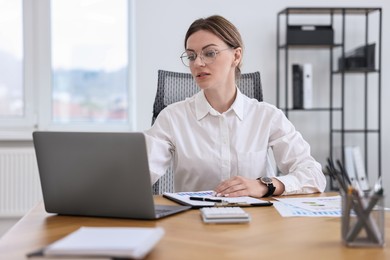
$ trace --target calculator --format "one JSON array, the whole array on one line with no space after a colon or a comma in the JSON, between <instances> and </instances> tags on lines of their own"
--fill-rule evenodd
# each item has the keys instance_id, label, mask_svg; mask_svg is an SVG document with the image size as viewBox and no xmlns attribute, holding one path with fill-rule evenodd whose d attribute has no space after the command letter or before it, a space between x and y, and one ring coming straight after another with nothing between
<instances>
[{"instance_id":1,"label":"calculator","mask_svg":"<svg viewBox=\"0 0 390 260\"><path fill-rule=\"evenodd\" d=\"M250 215L241 208L239 207L204 207L200 209L201 215L203 222L208 223L246 223L250 221Z\"/></svg>"}]
</instances>

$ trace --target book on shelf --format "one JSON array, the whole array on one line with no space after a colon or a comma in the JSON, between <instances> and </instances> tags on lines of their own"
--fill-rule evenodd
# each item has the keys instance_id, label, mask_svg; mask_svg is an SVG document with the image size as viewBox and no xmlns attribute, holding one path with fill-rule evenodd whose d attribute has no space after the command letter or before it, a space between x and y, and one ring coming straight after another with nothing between
<instances>
[{"instance_id":1,"label":"book on shelf","mask_svg":"<svg viewBox=\"0 0 390 260\"><path fill-rule=\"evenodd\" d=\"M302 65L300 64L292 64L292 79L293 105L293 109L305 109L312 108L312 66L309 62Z\"/></svg>"},{"instance_id":2,"label":"book on shelf","mask_svg":"<svg viewBox=\"0 0 390 260\"><path fill-rule=\"evenodd\" d=\"M363 190L370 190L366 174L365 166L364 163L359 146L345 146L344 149L344 166L345 170L348 175L349 178L352 183L359 185L360 189Z\"/></svg>"},{"instance_id":3,"label":"book on shelf","mask_svg":"<svg viewBox=\"0 0 390 260\"><path fill-rule=\"evenodd\" d=\"M293 83L292 81L293 101L293 108L296 109L303 109L303 76L302 69L301 65L297 64L293 64L292 67L292 75Z\"/></svg>"},{"instance_id":4,"label":"book on shelf","mask_svg":"<svg viewBox=\"0 0 390 260\"><path fill-rule=\"evenodd\" d=\"M303 64L303 108L308 109L313 107L312 103L312 64L308 63L307 63Z\"/></svg>"},{"instance_id":5,"label":"book on shelf","mask_svg":"<svg viewBox=\"0 0 390 260\"><path fill-rule=\"evenodd\" d=\"M367 178L366 173L365 167L361 153L360 149L358 146L354 146L353 149L354 167L355 165L356 176L361 189L365 191L370 189Z\"/></svg>"},{"instance_id":6,"label":"book on shelf","mask_svg":"<svg viewBox=\"0 0 390 260\"><path fill-rule=\"evenodd\" d=\"M347 146L345 147L344 148L344 165L345 171L346 171L351 182L355 182L357 180L356 175L355 166L353 149L355 149L351 146Z\"/></svg>"}]
</instances>

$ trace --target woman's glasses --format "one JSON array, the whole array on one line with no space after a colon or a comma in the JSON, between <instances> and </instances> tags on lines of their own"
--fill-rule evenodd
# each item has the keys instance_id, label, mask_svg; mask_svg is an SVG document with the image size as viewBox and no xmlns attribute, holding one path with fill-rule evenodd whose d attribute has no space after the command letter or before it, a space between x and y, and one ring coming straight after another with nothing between
<instances>
[{"instance_id":1,"label":"woman's glasses","mask_svg":"<svg viewBox=\"0 0 390 260\"><path fill-rule=\"evenodd\" d=\"M230 47L222 50L210 49L210 48L202 50L199 54L199 55L195 52L191 51L185 51L180 57L182 61L183 64L188 67L194 63L198 56L199 56L202 61L205 64L210 64L214 62L218 53L223 51L226 50L233 49Z\"/></svg>"}]
</instances>

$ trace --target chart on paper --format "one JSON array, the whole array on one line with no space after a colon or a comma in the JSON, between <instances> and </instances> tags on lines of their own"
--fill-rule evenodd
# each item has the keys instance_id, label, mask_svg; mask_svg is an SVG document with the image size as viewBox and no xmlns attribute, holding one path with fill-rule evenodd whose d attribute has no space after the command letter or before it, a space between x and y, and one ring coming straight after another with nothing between
<instances>
[{"instance_id":1,"label":"chart on paper","mask_svg":"<svg viewBox=\"0 0 390 260\"><path fill-rule=\"evenodd\" d=\"M312 198L314 197L302 198L277 198L278 202L274 203L275 207L281 215L286 217L293 216L323 217L341 217L341 196L332 196L330 197L320 197Z\"/></svg>"}]
</instances>

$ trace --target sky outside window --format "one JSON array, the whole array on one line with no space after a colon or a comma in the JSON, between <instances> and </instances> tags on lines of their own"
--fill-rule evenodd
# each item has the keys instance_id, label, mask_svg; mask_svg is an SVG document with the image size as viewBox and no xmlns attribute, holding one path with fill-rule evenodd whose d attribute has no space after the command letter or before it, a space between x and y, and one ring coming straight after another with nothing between
<instances>
[{"instance_id":1,"label":"sky outside window","mask_svg":"<svg viewBox=\"0 0 390 260\"><path fill-rule=\"evenodd\" d=\"M22 1L12 0L0 0L0 83L0 118L15 118L24 116L24 98L23 75L23 22Z\"/></svg>"},{"instance_id":2,"label":"sky outside window","mask_svg":"<svg viewBox=\"0 0 390 260\"><path fill-rule=\"evenodd\" d=\"M126 0L53 0L51 4L52 68L52 111L53 121L57 123L80 122L104 123L109 122L127 122L128 90L127 82L128 48L128 9Z\"/></svg>"}]
</instances>

